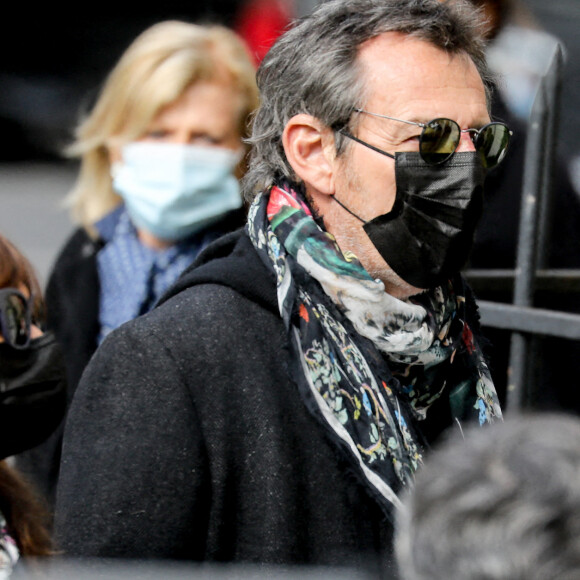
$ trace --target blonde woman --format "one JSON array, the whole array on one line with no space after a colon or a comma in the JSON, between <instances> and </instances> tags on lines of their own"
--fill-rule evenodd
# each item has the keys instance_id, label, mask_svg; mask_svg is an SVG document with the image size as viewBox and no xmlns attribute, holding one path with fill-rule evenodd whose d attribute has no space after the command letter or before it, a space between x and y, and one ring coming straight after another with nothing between
<instances>
[{"instance_id":1,"label":"blonde woman","mask_svg":"<svg viewBox=\"0 0 580 580\"><path fill-rule=\"evenodd\" d=\"M79 226L58 257L47 285L48 327L54 330L65 351L71 395L88 360L106 335L124 322L150 310L162 294L210 241L244 224L245 218L238 182L243 172L245 155L243 140L247 133L250 114L258 103L254 64L241 38L223 26L203 26L177 21L165 21L152 26L135 39L112 70L93 109L81 123L68 153L81 161L79 177L68 199L72 213ZM53 451L39 450L33 465L44 465L40 483L52 500L58 467L60 438Z\"/></svg>"}]
</instances>

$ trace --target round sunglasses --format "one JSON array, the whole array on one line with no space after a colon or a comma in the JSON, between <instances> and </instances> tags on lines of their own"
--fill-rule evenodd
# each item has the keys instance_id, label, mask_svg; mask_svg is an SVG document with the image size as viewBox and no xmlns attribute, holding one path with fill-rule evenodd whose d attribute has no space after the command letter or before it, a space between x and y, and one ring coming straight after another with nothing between
<instances>
[{"instance_id":1,"label":"round sunglasses","mask_svg":"<svg viewBox=\"0 0 580 580\"><path fill-rule=\"evenodd\" d=\"M369 112L362 109L355 109L355 112L417 126L422 128L419 140L419 152L423 160L430 165L438 165L444 163L454 155L461 139L461 133L471 133L474 146L481 156L485 168L490 169L497 166L505 157L511 137L513 133L506 124L499 122L491 122L478 129L461 129L456 121L446 118L437 118L427 123L423 123L399 119L385 115ZM393 158L394 156L353 136L347 131L343 129L340 133L378 152Z\"/></svg>"},{"instance_id":2,"label":"round sunglasses","mask_svg":"<svg viewBox=\"0 0 580 580\"><path fill-rule=\"evenodd\" d=\"M19 290L12 288L0 289L0 332L5 342L12 347L18 349L23 349L28 347L30 340L31 312L30 307L30 302Z\"/></svg>"}]
</instances>

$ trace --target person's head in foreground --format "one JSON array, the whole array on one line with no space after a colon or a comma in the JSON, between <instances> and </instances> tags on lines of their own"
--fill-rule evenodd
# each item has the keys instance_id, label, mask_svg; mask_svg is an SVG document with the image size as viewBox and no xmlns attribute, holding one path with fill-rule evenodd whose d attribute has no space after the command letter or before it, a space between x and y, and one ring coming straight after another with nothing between
<instances>
[{"instance_id":1,"label":"person's head in foreground","mask_svg":"<svg viewBox=\"0 0 580 580\"><path fill-rule=\"evenodd\" d=\"M466 431L465 440L457 436L447 441L429 457L416 477L415 487L406 497L398 518L396 550L403 580L571 580L580 578L580 420L572 416L540 414L511 417L484 430Z\"/></svg>"}]
</instances>

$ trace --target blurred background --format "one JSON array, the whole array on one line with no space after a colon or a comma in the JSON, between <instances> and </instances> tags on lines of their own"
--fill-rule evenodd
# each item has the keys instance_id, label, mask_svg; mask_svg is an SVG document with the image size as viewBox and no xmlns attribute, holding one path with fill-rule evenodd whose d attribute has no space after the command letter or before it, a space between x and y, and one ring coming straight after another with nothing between
<instances>
[{"instance_id":1,"label":"blurred background","mask_svg":"<svg viewBox=\"0 0 580 580\"><path fill-rule=\"evenodd\" d=\"M64 159L60 151L70 140L73 127L95 97L105 76L131 41L142 31L156 21L174 19L196 22L218 22L234 28L244 34L258 61L275 33L293 17L306 13L316 4L315 0L210 0L195 3L168 0L160 4L139 5L138 9L125 8L125 3L100 4L93 10L66 10L53 4L39 4L32 11L29 5L16 3L3 19L0 40L0 200L0 230L19 246L36 266L40 279L44 284L56 253L73 227L61 203L76 175L76 163ZM556 40L563 45L565 53L565 75L562 91L558 148L576 189L580 193L580 62L580 0L518 0L517 9L490 49L490 61L505 77L502 87L506 101L516 115L526 120L535 90L535 82L551 57Z\"/></svg>"}]
</instances>

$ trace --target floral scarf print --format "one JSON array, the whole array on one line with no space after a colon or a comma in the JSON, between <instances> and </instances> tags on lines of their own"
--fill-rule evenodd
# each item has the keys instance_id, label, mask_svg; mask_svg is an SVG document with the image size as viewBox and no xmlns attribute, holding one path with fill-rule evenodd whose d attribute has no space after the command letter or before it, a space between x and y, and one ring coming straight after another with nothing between
<instances>
[{"instance_id":1,"label":"floral scarf print","mask_svg":"<svg viewBox=\"0 0 580 580\"><path fill-rule=\"evenodd\" d=\"M451 283L407 300L400 300L386 293L382 281L372 279L353 254L343 254L332 236L319 227L302 195L283 183L258 196L250 208L247 228L252 241L266 265L275 271L279 310L290 337L291 355L299 367L294 377L309 410L328 427L334 439L356 463L358 470L388 513L393 505L400 505L395 492L408 483L422 460L421 436L413 429L414 422L425 418L429 406L444 393L448 393L452 414L459 420L477 419L481 425L502 417L497 396L481 353L464 318L465 300Z\"/></svg>"},{"instance_id":2,"label":"floral scarf print","mask_svg":"<svg viewBox=\"0 0 580 580\"><path fill-rule=\"evenodd\" d=\"M4 515L0 513L0 580L6 580L11 577L13 569L20 557L20 553L16 543L8 528Z\"/></svg>"}]
</instances>

